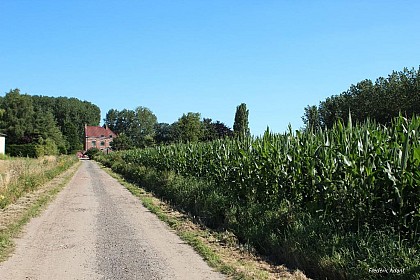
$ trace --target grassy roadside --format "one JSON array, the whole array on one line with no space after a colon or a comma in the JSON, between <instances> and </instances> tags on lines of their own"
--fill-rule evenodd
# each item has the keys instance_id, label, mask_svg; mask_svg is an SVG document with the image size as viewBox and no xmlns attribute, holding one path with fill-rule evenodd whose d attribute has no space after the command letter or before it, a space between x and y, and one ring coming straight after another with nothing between
<instances>
[{"instance_id":1,"label":"grassy roadside","mask_svg":"<svg viewBox=\"0 0 420 280\"><path fill-rule=\"evenodd\" d=\"M11 204L15 203L20 197L37 190L38 188L66 170L77 161L77 157L66 155L60 156L48 156L36 159L28 158L10 158L0 161L0 210Z\"/></svg>"},{"instance_id":2,"label":"grassy roadside","mask_svg":"<svg viewBox=\"0 0 420 280\"><path fill-rule=\"evenodd\" d=\"M229 279L307 279L304 274L299 271L290 271L285 267L272 265L241 247L234 236L227 232L216 232L202 226L194 223L188 215L181 213L174 209L168 204L162 201L140 187L127 181L121 176L108 168L101 166L106 172L116 179L130 191L135 196L139 198L143 205L173 229L182 239L196 250L210 266L228 276Z\"/></svg>"},{"instance_id":3,"label":"grassy roadside","mask_svg":"<svg viewBox=\"0 0 420 280\"><path fill-rule=\"evenodd\" d=\"M23 227L34 217L38 216L45 208L48 203L52 201L61 190L65 187L79 167L80 162L75 162L65 171L63 171L57 175L50 181L39 187L41 190L35 193L28 193L27 195L23 196L21 200L16 201L19 211L15 212L11 214L4 212L9 210L7 209L3 210L0 214L0 261L4 261L14 249L14 244L13 239L19 235ZM3 215L7 216L8 219L3 219Z\"/></svg>"}]
</instances>

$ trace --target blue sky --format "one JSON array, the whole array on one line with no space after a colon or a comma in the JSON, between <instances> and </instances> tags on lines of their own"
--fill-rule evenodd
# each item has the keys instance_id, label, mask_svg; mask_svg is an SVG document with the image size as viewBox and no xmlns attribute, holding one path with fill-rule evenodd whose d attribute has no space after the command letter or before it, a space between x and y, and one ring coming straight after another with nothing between
<instances>
[{"instance_id":1,"label":"blue sky","mask_svg":"<svg viewBox=\"0 0 420 280\"><path fill-rule=\"evenodd\" d=\"M363 79L375 79L406 67L418 69L420 62L420 1L357 1L285 1L167 0L73 1L45 0L0 0L0 97L13 88L32 95L62 96L73 97L92 102L101 108L103 118L109 109L133 109L138 106L149 107L156 115L159 122L172 123L186 112L200 112L202 116L221 121L232 128L236 106L245 102L250 112L249 118L251 133L259 135L269 126L273 132L284 132L290 123L295 130L303 126L301 119L305 106L317 104L329 96L340 93Z\"/></svg>"}]
</instances>

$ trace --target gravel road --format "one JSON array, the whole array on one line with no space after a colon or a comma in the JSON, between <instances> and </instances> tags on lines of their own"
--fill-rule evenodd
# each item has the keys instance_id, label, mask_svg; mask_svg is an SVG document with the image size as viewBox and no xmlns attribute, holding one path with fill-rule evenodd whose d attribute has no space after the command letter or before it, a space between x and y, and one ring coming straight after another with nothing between
<instances>
[{"instance_id":1,"label":"gravel road","mask_svg":"<svg viewBox=\"0 0 420 280\"><path fill-rule=\"evenodd\" d=\"M32 220L25 228L22 237L16 241L16 250L8 260L0 264L0 279L131 279L224 279L222 275L213 271L192 248L187 245L164 224L152 214L118 182L107 174L93 161L83 161L79 169L66 187L40 216Z\"/></svg>"}]
</instances>

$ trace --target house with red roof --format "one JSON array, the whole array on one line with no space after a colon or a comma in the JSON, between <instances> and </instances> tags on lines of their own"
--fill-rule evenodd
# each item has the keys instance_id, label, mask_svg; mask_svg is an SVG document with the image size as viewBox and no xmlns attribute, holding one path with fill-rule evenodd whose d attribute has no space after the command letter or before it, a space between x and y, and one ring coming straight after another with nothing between
<instances>
[{"instance_id":1,"label":"house with red roof","mask_svg":"<svg viewBox=\"0 0 420 280\"><path fill-rule=\"evenodd\" d=\"M103 151L103 152L107 152L111 151L111 145L110 145L113 140L117 135L111 130L106 125L105 127L99 126L89 126L85 125L85 141L84 150L86 151L92 148L96 148Z\"/></svg>"}]
</instances>

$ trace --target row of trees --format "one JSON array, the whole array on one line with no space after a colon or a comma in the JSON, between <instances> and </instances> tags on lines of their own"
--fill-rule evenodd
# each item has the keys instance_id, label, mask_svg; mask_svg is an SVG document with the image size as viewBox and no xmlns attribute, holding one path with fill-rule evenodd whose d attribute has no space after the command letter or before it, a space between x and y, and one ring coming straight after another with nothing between
<instances>
[{"instance_id":1,"label":"row of trees","mask_svg":"<svg viewBox=\"0 0 420 280\"><path fill-rule=\"evenodd\" d=\"M45 153L70 153L83 148L84 132L84 124L93 125L99 125L100 117L100 108L89 102L79 100L75 98L60 97L34 96L20 93L19 89L14 89L7 93L4 97L0 97L0 132L7 134L8 145L34 144L47 147Z\"/></svg>"},{"instance_id":2,"label":"row of trees","mask_svg":"<svg viewBox=\"0 0 420 280\"><path fill-rule=\"evenodd\" d=\"M382 77L378 78L375 82L367 79L360 82L355 85L351 85L349 89L339 95L334 95L319 103L319 105L307 106L302 118L306 128L315 130L326 128L331 128L338 119L347 123L350 113L353 122L362 122L369 118L374 120L381 124L386 124L390 123L392 119L400 114L410 117L416 114L420 114L420 66L418 70L405 68L399 72L395 71L386 78Z\"/></svg>"},{"instance_id":3,"label":"row of trees","mask_svg":"<svg viewBox=\"0 0 420 280\"><path fill-rule=\"evenodd\" d=\"M134 147L141 148L153 145L157 145L168 144L178 142L187 142L210 141L217 139L236 136L243 137L250 134L248 126L248 115L249 111L246 108L246 104L243 103L237 107L235 118L234 129L233 131L223 123L219 121L214 121L209 118L205 118L201 119L201 114L190 112L181 116L178 120L171 124L167 123L159 123L156 117L150 109L143 107L138 107L133 110L124 109L120 111L113 109L108 111L104 120L105 124L112 130L119 135L113 142L113 148L119 150L129 149Z\"/></svg>"},{"instance_id":4,"label":"row of trees","mask_svg":"<svg viewBox=\"0 0 420 280\"><path fill-rule=\"evenodd\" d=\"M81 101L75 98L39 96L35 95L21 94L19 89L14 89L7 93L4 97L0 97L0 132L7 135L8 147L27 144L34 145L45 150L40 154L70 153L83 149L85 124L95 126L99 125L100 117L100 108L88 101ZM113 109L109 110L104 120L104 124L119 135L113 142L113 147L118 150L134 148L142 148L153 145L159 145L180 142L187 142L210 141L217 139L236 136L245 137L250 134L248 126L248 113L247 106L243 103L237 107L233 131L222 122L206 118L201 119L201 114L190 112L181 116L178 120L171 124L158 122L156 117L150 109L140 106L133 110L124 109L120 111Z\"/></svg>"}]
</instances>

